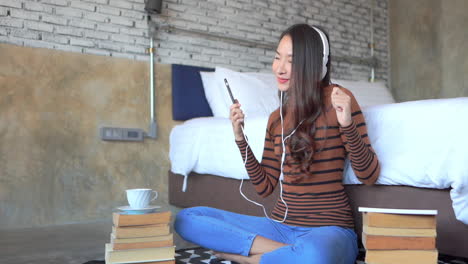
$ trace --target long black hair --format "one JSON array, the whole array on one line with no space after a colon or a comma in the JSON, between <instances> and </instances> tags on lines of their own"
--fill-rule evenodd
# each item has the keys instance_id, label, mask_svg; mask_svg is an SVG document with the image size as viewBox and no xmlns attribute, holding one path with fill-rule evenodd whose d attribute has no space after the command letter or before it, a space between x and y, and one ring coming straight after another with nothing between
<instances>
[{"instance_id":1,"label":"long black hair","mask_svg":"<svg viewBox=\"0 0 468 264\"><path fill-rule=\"evenodd\" d=\"M292 66L290 80L290 86L287 91L286 100L283 101L283 116L287 116L289 127L291 131L298 126L297 131L290 137L289 146L291 155L295 162L299 164L302 173L293 181L298 182L303 178L308 176L307 172L310 164L312 163L313 155L316 150L313 138L315 133L315 122L320 115L324 111L323 100L323 88L330 85L330 66L331 60L328 56L327 68L327 72L322 80L323 51L324 47L320 34L314 28L307 24L296 24L285 30L281 35L280 40L285 36L291 36L293 47ZM328 42L328 35L323 29L316 27L325 33Z\"/></svg>"}]
</instances>

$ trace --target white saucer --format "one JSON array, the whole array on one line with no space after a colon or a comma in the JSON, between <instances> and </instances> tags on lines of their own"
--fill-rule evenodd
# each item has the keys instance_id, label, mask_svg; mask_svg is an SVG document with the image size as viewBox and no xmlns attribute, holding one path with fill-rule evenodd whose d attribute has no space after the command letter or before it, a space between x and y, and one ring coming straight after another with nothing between
<instances>
[{"instance_id":1,"label":"white saucer","mask_svg":"<svg viewBox=\"0 0 468 264\"><path fill-rule=\"evenodd\" d=\"M133 208L127 205L128 206L121 206L116 208L121 211L122 211L126 214L143 214L150 213L161 207L161 206L154 205L150 205L144 208Z\"/></svg>"}]
</instances>

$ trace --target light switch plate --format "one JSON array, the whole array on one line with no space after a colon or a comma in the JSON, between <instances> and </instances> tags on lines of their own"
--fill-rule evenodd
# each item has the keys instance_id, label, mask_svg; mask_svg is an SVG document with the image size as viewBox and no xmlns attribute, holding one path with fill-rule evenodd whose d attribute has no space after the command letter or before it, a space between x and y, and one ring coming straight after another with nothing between
<instances>
[{"instance_id":1,"label":"light switch plate","mask_svg":"<svg viewBox=\"0 0 468 264\"><path fill-rule=\"evenodd\" d=\"M108 127L101 127L100 132L100 136L102 140L117 141L143 141L144 137L144 132L142 129L134 128L130 128Z\"/></svg>"}]
</instances>

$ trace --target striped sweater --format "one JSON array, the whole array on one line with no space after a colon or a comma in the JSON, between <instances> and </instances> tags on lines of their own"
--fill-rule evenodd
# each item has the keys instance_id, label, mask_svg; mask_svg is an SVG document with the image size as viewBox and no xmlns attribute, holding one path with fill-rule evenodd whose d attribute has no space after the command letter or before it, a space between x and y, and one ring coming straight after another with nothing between
<instances>
[{"instance_id":1,"label":"striped sweater","mask_svg":"<svg viewBox=\"0 0 468 264\"><path fill-rule=\"evenodd\" d=\"M290 156L288 142L286 140L286 160L283 166L284 179L283 184L283 197L288 207L287 217L284 224L311 227L332 225L350 228L354 227L352 214L347 195L342 184L343 170L346 156L350 160L352 167L358 179L365 184L371 185L376 181L380 171L378 159L369 142L365 120L359 106L351 92L342 88L351 97L352 123L349 127L341 127L337 120L336 113L331 104L331 92L334 86L330 85L324 89L324 95L325 105L324 110L315 122L316 130L314 137L316 147L321 152L315 151L312 162L308 169L311 176L302 180L298 183L293 183L291 175L296 175L301 172ZM259 195L265 197L271 194L279 182L282 149L281 138L281 125L271 126L279 117L279 109L270 115L267 127L262 162L258 162L245 140L236 141L242 156L245 161L246 150L248 159L246 165L247 172ZM285 206L279 197L271 214L272 219L280 220L284 219ZM292 129L287 127L287 118L284 123L285 138Z\"/></svg>"}]
</instances>

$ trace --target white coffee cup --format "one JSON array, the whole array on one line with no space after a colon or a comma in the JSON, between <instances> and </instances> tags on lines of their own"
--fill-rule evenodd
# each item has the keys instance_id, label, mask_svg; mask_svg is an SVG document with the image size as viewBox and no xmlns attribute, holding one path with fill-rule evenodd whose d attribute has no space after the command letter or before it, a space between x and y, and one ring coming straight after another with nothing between
<instances>
[{"instance_id":1,"label":"white coffee cup","mask_svg":"<svg viewBox=\"0 0 468 264\"><path fill-rule=\"evenodd\" d=\"M158 195L157 191L154 191L150 189L128 189L127 191L126 189L127 199L129 204L131 208L138 209L147 208L151 201L157 200ZM152 194L154 194L154 198L151 198Z\"/></svg>"}]
</instances>

